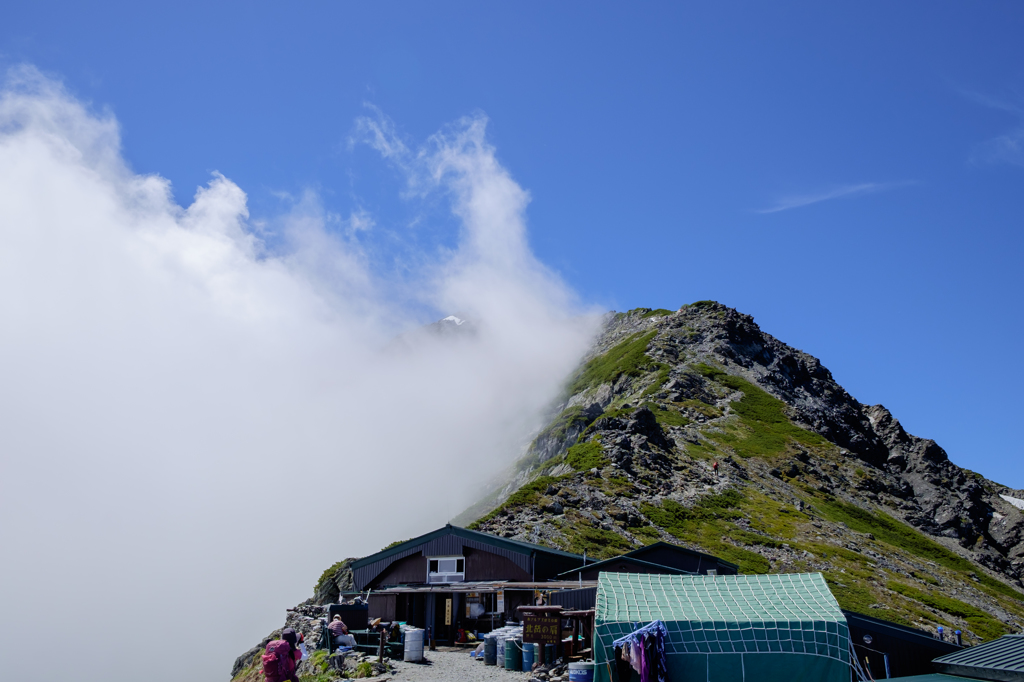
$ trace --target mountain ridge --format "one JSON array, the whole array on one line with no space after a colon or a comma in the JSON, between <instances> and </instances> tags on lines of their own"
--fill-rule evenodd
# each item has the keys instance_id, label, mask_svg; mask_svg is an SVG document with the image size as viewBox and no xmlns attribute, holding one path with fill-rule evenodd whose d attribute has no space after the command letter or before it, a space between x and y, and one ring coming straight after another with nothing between
<instances>
[{"instance_id":1,"label":"mountain ridge","mask_svg":"<svg viewBox=\"0 0 1024 682\"><path fill-rule=\"evenodd\" d=\"M1023 493L955 465L935 441L910 435L884 406L859 404L833 377L821 361L762 332L751 317L713 301L700 301L675 311L643 309L607 315L603 331L568 385L555 415L508 474L508 481L495 495L458 517L480 530L605 557L658 539L690 545L738 563L749 572L821 570L844 607L920 628L955 624L977 640L1020 628L1024 618L1024 538Z\"/></svg>"},{"instance_id":2,"label":"mountain ridge","mask_svg":"<svg viewBox=\"0 0 1024 682\"><path fill-rule=\"evenodd\" d=\"M453 520L455 524L603 559L660 540L708 552L739 565L742 573L821 571L842 608L929 631L961 629L968 644L1022 630L1024 612L1024 494L954 464L935 441L910 435L884 405L862 405L838 384L820 360L761 331L751 317L713 301L699 301L674 310L642 308L606 315L602 331L567 384L548 424L538 432L523 456L490 485L488 496ZM304 629L307 641L317 642L320 632L312 624L341 593L352 589L351 558L325 569L316 584L313 597L289 611L284 625ZM234 661L232 682L250 682L258 678L258 655L279 629ZM472 325L443 319L423 331L424 338L457 338L473 331ZM322 679L322 660L310 660L299 669L303 679Z\"/></svg>"}]
</instances>

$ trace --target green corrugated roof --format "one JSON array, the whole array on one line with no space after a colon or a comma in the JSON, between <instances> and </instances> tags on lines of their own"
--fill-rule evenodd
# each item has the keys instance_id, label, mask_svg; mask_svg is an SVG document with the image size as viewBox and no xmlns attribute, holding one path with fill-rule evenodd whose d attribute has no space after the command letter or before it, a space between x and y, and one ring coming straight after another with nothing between
<instances>
[{"instance_id":1,"label":"green corrugated roof","mask_svg":"<svg viewBox=\"0 0 1024 682\"><path fill-rule=\"evenodd\" d=\"M452 534L465 538L474 540L497 547L500 547L528 555L537 552L541 552L578 560L582 563L583 556L531 543L501 537L490 534L450 525L398 544L394 546L363 558L353 563L351 568L357 568L402 552L408 548L423 544L437 537L448 534Z\"/></svg>"},{"instance_id":2,"label":"green corrugated roof","mask_svg":"<svg viewBox=\"0 0 1024 682\"><path fill-rule=\"evenodd\" d=\"M963 674L982 679L993 680L1024 680L1024 634L1003 635L998 639L965 649L934 659L933 664L942 672Z\"/></svg>"},{"instance_id":3,"label":"green corrugated roof","mask_svg":"<svg viewBox=\"0 0 1024 682\"><path fill-rule=\"evenodd\" d=\"M927 675L912 675L905 677L896 677L890 678L888 682L977 682L979 681L969 677L957 677L954 675L944 675L941 673L931 673Z\"/></svg>"}]
</instances>

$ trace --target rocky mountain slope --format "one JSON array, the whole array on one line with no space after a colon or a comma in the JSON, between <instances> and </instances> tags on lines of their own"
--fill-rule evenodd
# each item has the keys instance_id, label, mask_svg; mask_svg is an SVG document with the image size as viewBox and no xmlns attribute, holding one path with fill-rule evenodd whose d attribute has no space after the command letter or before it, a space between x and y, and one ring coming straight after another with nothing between
<instances>
[{"instance_id":1,"label":"rocky mountain slope","mask_svg":"<svg viewBox=\"0 0 1024 682\"><path fill-rule=\"evenodd\" d=\"M604 558L659 539L699 548L739 564L744 572L823 571L842 606L896 622L932 629L937 625L963 630L967 639L989 639L1020 628L1024 618L1024 492L1007 488L952 463L937 443L907 434L885 407L861 405L843 389L817 359L764 334L750 317L714 302L702 301L674 311L641 309L612 315L585 364L571 379L559 412L512 471L512 483L469 513L478 529Z\"/></svg>"},{"instance_id":2,"label":"rocky mountain slope","mask_svg":"<svg viewBox=\"0 0 1024 682\"><path fill-rule=\"evenodd\" d=\"M838 385L818 360L763 333L750 317L708 300L673 311L642 309L612 315L582 367L571 377L556 415L489 497L454 521L485 531L604 558L659 539L707 551L739 564L743 573L822 571L842 607L915 627L961 629L969 642L1021 631L1024 614L1024 491L1010 489L953 464L936 442L908 435L884 406L863 406ZM323 606L352 588L350 558L325 569L311 599L288 611L284 625L303 632L311 646L317 643ZM235 660L232 682L259 682L259 655L278 629ZM328 682L336 678L319 652L298 670L303 681ZM442 319L427 331L442 336L472 332L472 326Z\"/></svg>"}]
</instances>

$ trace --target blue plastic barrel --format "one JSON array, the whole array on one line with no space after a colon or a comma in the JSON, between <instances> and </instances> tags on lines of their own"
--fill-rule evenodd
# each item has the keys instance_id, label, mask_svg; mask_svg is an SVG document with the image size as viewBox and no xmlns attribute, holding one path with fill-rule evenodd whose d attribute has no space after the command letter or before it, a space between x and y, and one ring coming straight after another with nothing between
<instances>
[{"instance_id":1,"label":"blue plastic barrel","mask_svg":"<svg viewBox=\"0 0 1024 682\"><path fill-rule=\"evenodd\" d=\"M522 658L522 670L528 672L532 670L535 657L535 644L531 643L526 643L523 645Z\"/></svg>"}]
</instances>

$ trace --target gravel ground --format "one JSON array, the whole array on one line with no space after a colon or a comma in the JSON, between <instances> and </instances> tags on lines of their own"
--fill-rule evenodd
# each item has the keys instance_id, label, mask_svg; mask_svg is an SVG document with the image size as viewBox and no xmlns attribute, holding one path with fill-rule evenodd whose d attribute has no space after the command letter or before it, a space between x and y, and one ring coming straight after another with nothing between
<instances>
[{"instance_id":1,"label":"gravel ground","mask_svg":"<svg viewBox=\"0 0 1024 682\"><path fill-rule=\"evenodd\" d=\"M529 673L509 671L493 666L487 666L481 661L469 657L469 649L442 651L425 651L424 656L430 663L417 664L400 661L392 662L396 671L393 675L386 675L375 678L380 681L391 680L398 682L483 682L487 681L526 682L530 677Z\"/></svg>"}]
</instances>

